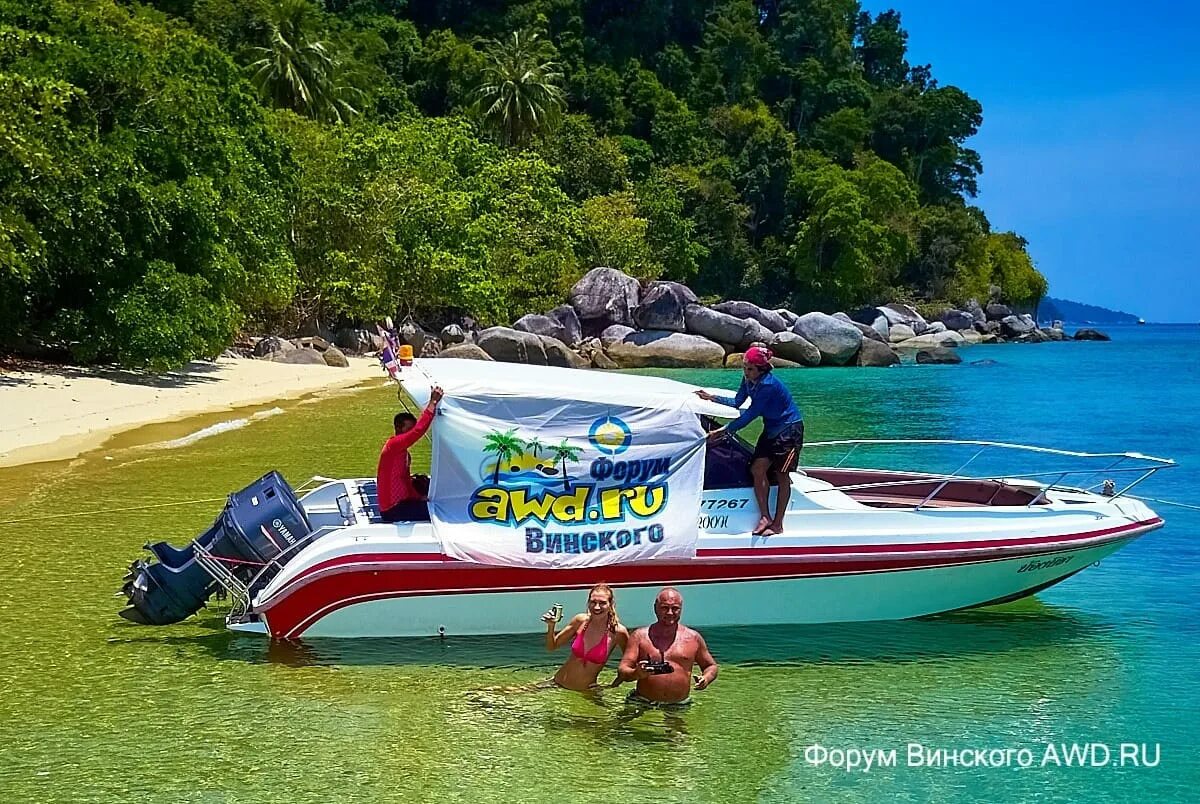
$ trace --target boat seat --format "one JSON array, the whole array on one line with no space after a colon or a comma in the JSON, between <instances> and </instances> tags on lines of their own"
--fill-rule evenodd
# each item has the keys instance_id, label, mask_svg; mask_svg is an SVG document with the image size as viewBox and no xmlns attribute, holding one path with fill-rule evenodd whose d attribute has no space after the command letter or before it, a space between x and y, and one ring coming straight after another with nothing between
<instances>
[{"instance_id":1,"label":"boat seat","mask_svg":"<svg viewBox=\"0 0 1200 804\"><path fill-rule=\"evenodd\" d=\"M830 483L800 472L792 472L791 477L793 490L801 493L792 495L789 508L812 509L861 510L867 507L840 490Z\"/></svg>"}]
</instances>

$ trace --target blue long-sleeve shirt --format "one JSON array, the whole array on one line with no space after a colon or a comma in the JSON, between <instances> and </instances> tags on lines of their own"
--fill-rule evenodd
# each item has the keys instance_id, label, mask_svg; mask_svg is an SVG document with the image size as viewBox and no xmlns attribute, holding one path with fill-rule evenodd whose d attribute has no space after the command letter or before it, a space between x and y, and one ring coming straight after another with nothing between
<instances>
[{"instance_id":1,"label":"blue long-sleeve shirt","mask_svg":"<svg viewBox=\"0 0 1200 804\"><path fill-rule=\"evenodd\" d=\"M726 426L726 431L732 433L742 428L755 418L761 416L763 420L763 430L766 435L773 438L778 435L788 426L803 420L802 414L784 385L770 372L753 384L744 378L734 397L716 397L717 402L738 409L748 397L752 402L738 417Z\"/></svg>"}]
</instances>

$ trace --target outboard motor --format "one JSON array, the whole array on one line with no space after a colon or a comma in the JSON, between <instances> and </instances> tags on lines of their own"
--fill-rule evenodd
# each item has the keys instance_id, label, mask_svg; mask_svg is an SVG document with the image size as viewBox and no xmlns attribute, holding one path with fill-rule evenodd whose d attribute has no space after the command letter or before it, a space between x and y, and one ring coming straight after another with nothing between
<instances>
[{"instance_id":1,"label":"outboard motor","mask_svg":"<svg viewBox=\"0 0 1200 804\"><path fill-rule=\"evenodd\" d=\"M297 551L290 549L310 534L312 529L295 493L277 471L272 471L244 489L229 496L226 506L210 528L182 550L163 542L145 546L158 562L137 559L131 564L122 589L131 605L120 612L122 617L139 624L162 625L179 622L200 609L217 588L217 581L196 560L196 544L223 563L232 574L247 584L268 562L286 563Z\"/></svg>"}]
</instances>

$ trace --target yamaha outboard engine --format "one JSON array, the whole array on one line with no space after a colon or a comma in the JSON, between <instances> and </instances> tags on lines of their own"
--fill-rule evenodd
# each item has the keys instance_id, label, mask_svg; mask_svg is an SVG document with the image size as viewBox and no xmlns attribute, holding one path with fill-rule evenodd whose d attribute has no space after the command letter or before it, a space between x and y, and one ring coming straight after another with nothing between
<instances>
[{"instance_id":1,"label":"yamaha outboard engine","mask_svg":"<svg viewBox=\"0 0 1200 804\"><path fill-rule=\"evenodd\" d=\"M271 560L281 565L298 552L290 549L310 534L312 529L294 492L278 472L272 471L244 489L229 496L226 506L210 528L185 548L178 549L164 542L144 546L158 561L134 560L122 588L131 605L120 612L121 616L139 624L162 625L179 622L200 609L217 588L217 581L196 561L196 544L225 566L231 573L247 584Z\"/></svg>"}]
</instances>

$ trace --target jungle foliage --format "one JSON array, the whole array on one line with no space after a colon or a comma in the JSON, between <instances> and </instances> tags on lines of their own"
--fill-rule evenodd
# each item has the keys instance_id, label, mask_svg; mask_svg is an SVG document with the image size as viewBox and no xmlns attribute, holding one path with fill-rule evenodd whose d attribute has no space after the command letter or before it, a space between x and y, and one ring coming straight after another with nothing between
<instances>
[{"instance_id":1,"label":"jungle foliage","mask_svg":"<svg viewBox=\"0 0 1200 804\"><path fill-rule=\"evenodd\" d=\"M702 294L826 311L897 298L919 301L985 299L994 285L1011 304L1033 305L1047 290L1017 233L993 231L973 199L982 165L967 143L983 121L981 106L960 88L938 84L929 67L909 64L899 13L865 13L855 0L640 0L208 0L0 0L0 342L65 344L78 359L160 367L219 352L241 327L327 326L409 310L469 312L486 325L552 306L584 270L605 263L639 277L684 280Z\"/></svg>"}]
</instances>

